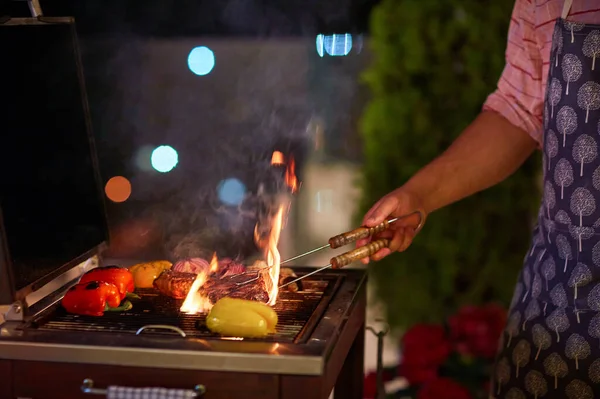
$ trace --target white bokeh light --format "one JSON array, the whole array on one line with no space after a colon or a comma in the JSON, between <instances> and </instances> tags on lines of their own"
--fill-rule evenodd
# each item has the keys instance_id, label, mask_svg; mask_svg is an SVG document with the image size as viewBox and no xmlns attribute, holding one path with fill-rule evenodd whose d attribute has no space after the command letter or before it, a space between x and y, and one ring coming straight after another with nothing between
<instances>
[{"instance_id":1,"label":"white bokeh light","mask_svg":"<svg viewBox=\"0 0 600 399\"><path fill-rule=\"evenodd\" d=\"M192 49L189 54L187 61L190 71L199 76L204 76L211 72L215 65L215 57L213 51L207 47L203 46L199 46Z\"/></svg>"},{"instance_id":2,"label":"white bokeh light","mask_svg":"<svg viewBox=\"0 0 600 399\"><path fill-rule=\"evenodd\" d=\"M172 147L167 145L162 145L153 150L151 156L151 164L153 168L159 172L164 173L171 171L177 165L178 161L178 154L176 150Z\"/></svg>"}]
</instances>

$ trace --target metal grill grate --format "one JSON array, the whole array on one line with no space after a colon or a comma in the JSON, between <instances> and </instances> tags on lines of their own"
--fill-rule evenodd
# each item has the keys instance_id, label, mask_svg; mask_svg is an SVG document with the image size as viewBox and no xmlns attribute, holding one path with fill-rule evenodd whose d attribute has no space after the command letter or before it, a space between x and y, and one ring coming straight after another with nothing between
<instances>
[{"instance_id":1,"label":"metal grill grate","mask_svg":"<svg viewBox=\"0 0 600 399\"><path fill-rule=\"evenodd\" d=\"M160 295L155 289L139 289L135 292L142 298L132 300L133 308L126 312L107 312L101 317L84 316L69 314L60 305L52 313L32 324L35 329L49 331L114 332L135 334L140 328L149 325L168 325L177 327L184 331L188 337L222 339L219 335L210 332L205 325L205 314L189 315L178 312L184 300L178 300ZM259 341L284 342L297 342L304 331L317 323L337 285L337 280L314 280L309 282L307 278L304 283L304 290L296 293L283 291L279 293L278 300L274 308L280 319L275 333ZM146 329L143 334L176 334L167 330L156 330Z\"/></svg>"}]
</instances>

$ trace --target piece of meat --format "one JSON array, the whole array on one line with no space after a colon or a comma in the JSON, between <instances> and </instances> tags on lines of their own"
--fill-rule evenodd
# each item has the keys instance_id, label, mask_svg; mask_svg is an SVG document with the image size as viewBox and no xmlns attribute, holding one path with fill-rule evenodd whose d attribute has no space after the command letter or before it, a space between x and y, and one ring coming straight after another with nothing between
<instances>
[{"instance_id":1,"label":"piece of meat","mask_svg":"<svg viewBox=\"0 0 600 399\"><path fill-rule=\"evenodd\" d=\"M279 285L282 285L290 282L298 277L293 270L294 269L282 267L280 270ZM291 292L297 292L303 290L302 282L301 280L290 284L281 289Z\"/></svg>"},{"instance_id":2,"label":"piece of meat","mask_svg":"<svg viewBox=\"0 0 600 399\"><path fill-rule=\"evenodd\" d=\"M224 297L238 298L266 303L269 301L269 291L272 285L268 269L263 269L267 264L263 262L258 262L247 268L236 262L226 259L226 262L220 263L218 271L210 275L199 291L202 296L206 297L213 303ZM164 295L177 299L182 299L186 297L197 275L192 273L170 270L164 270L154 282L153 286ZM280 285L297 277L291 268L281 268L279 281ZM293 292L302 291L302 284L298 282L287 286L282 290ZM258 272L259 276L257 280L241 286L236 283L245 282L256 277Z\"/></svg>"},{"instance_id":3,"label":"piece of meat","mask_svg":"<svg viewBox=\"0 0 600 399\"><path fill-rule=\"evenodd\" d=\"M223 260L219 260L219 266L217 272L218 278L223 278L243 273L245 272L246 268L243 264L237 262L229 258L224 258Z\"/></svg>"},{"instance_id":4,"label":"piece of meat","mask_svg":"<svg viewBox=\"0 0 600 399\"><path fill-rule=\"evenodd\" d=\"M280 271L279 280L279 285L282 285L291 281L298 278L293 269L285 267L281 267ZM263 260L257 260L251 265L247 267L247 272L256 272L263 269L267 268L267 263ZM294 292L303 291L302 281L299 281L288 285L282 288L282 291Z\"/></svg>"},{"instance_id":5,"label":"piece of meat","mask_svg":"<svg viewBox=\"0 0 600 399\"><path fill-rule=\"evenodd\" d=\"M250 273L238 274L222 278L217 278L219 277L213 274L199 290L201 295L207 297L213 304L223 297L229 297L256 301L266 303L269 301L268 291L271 285L269 277L266 271L261 272L258 280L240 286L235 283L244 282L257 276L255 273Z\"/></svg>"},{"instance_id":6,"label":"piece of meat","mask_svg":"<svg viewBox=\"0 0 600 399\"><path fill-rule=\"evenodd\" d=\"M197 276L196 274L192 273L178 272L170 270L164 270L153 283L154 288L164 295L177 299L182 299L186 297L191 287Z\"/></svg>"},{"instance_id":7,"label":"piece of meat","mask_svg":"<svg viewBox=\"0 0 600 399\"><path fill-rule=\"evenodd\" d=\"M271 284L268 275L266 271L261 273L261 277L257 280L241 286L235 283L248 281L250 279L256 277L256 273L246 274L238 274L222 278L217 274L212 274L199 290L201 295L207 297L213 303L224 297L228 296L234 298L252 300L265 303L269 302L268 292L268 288ZM192 285L196 278L196 274L166 270L154 281L153 286L162 294L177 299L182 299L186 297Z\"/></svg>"}]
</instances>

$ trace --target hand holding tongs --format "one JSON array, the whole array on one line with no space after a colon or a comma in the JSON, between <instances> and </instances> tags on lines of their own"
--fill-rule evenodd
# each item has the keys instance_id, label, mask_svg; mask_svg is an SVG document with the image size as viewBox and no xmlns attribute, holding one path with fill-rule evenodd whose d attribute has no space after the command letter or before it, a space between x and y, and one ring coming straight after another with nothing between
<instances>
[{"instance_id":1,"label":"hand holding tongs","mask_svg":"<svg viewBox=\"0 0 600 399\"><path fill-rule=\"evenodd\" d=\"M418 213L420 218L418 226L414 229L417 231L421 228L424 221L424 215L422 211L418 210L409 214L384 221L378 225L373 227L369 227L363 226L348 232L330 238L328 244L283 261L279 264L284 264L303 257L320 251L327 248L335 249L354 242L364 238L370 237L389 228L390 224ZM329 265L325 266L282 285L279 288L286 286L330 267L335 269L343 267L357 260L374 255L381 249L389 246L390 239L379 239L366 245L332 258ZM244 285L257 280L261 271L273 266L269 266L257 272L257 277L244 282L237 283L239 285Z\"/></svg>"},{"instance_id":2,"label":"hand holding tongs","mask_svg":"<svg viewBox=\"0 0 600 399\"><path fill-rule=\"evenodd\" d=\"M376 234L384 231L389 228L390 224L402 219L404 219L416 214L419 214L419 223L415 230L416 231L420 230L424 221L424 214L420 209L405 215L387 220L374 227L370 227L362 226L351 231L340 234L329 239L328 244L322 246L291 258L279 263L284 264L317 252L327 248L336 249L343 246L357 241L364 238L370 237Z\"/></svg>"}]
</instances>

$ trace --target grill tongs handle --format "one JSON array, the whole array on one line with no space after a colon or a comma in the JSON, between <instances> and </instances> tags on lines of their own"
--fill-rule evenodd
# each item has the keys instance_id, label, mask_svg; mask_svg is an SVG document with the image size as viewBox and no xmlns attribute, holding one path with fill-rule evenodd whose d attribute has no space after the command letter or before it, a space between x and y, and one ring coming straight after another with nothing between
<instances>
[{"instance_id":1,"label":"grill tongs handle","mask_svg":"<svg viewBox=\"0 0 600 399\"><path fill-rule=\"evenodd\" d=\"M353 262L368 257L372 256L380 250L389 246L390 240L388 239L379 239L371 242L363 246L331 258L329 266L334 269L338 269L348 265Z\"/></svg>"},{"instance_id":2,"label":"grill tongs handle","mask_svg":"<svg viewBox=\"0 0 600 399\"><path fill-rule=\"evenodd\" d=\"M388 239L379 239L371 242L366 245L347 252L332 258L329 265L320 268L286 283L277 288L282 288L286 286L297 282L303 279L330 268L339 269L353 262L373 255L382 249L389 246L390 240Z\"/></svg>"},{"instance_id":3,"label":"grill tongs handle","mask_svg":"<svg viewBox=\"0 0 600 399\"><path fill-rule=\"evenodd\" d=\"M421 228L426 218L422 210L417 210L408 214L390 219L391 220L385 220L378 225L371 227L362 226L350 231L331 237L328 242L330 248L335 249L357 241L364 238L371 237L376 234L387 230L391 224L399 220L407 218L415 215L419 215L419 222L415 230L417 233Z\"/></svg>"}]
</instances>

